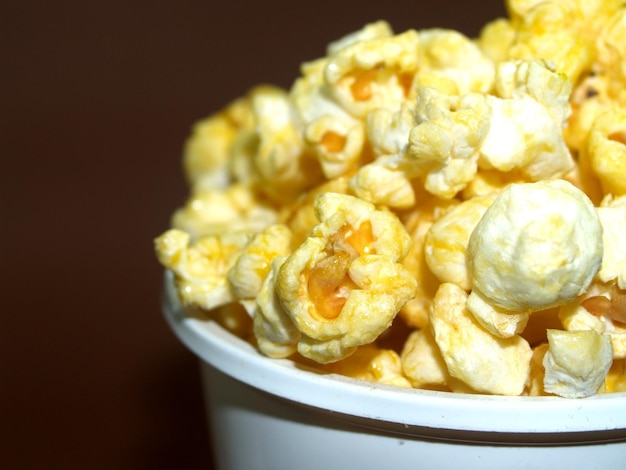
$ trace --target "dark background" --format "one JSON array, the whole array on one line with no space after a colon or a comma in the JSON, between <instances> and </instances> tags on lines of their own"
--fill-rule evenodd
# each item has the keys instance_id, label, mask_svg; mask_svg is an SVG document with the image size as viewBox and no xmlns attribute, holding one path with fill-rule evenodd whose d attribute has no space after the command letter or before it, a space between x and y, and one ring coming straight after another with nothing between
<instances>
[{"instance_id":1,"label":"dark background","mask_svg":"<svg viewBox=\"0 0 626 470\"><path fill-rule=\"evenodd\" d=\"M280 1L251 3L239 1L36 1L4 2L0 10L0 176L0 317L0 468L85 469L128 469L210 468L210 452L196 361L178 342L163 321L158 300L162 273L153 255L152 239L168 227L170 213L185 200L187 192L180 167L181 148L193 122L207 115L261 81L289 87L298 73L299 63L324 55L327 43L378 19L387 19L396 32L435 26L453 28L475 37L484 22L505 14L503 0L467 1L366 1L350 3L322 0L311 2Z\"/></svg>"}]
</instances>

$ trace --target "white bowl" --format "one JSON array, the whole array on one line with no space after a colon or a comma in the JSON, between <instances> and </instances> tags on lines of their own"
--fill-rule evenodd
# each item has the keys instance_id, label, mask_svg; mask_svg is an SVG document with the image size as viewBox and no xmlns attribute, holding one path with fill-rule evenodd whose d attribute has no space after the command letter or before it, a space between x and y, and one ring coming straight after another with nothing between
<instances>
[{"instance_id":1,"label":"white bowl","mask_svg":"<svg viewBox=\"0 0 626 470\"><path fill-rule=\"evenodd\" d=\"M229 333L213 321L204 321L186 316L179 302L170 274L166 273L163 295L163 310L168 323L182 342L200 358L214 452L220 469L362 469L457 468L510 469L601 468L605 470L624 467L626 460L626 393L599 395L583 399L567 399L556 397L516 397L458 394L393 387L310 370L289 360L268 359L250 344Z\"/></svg>"}]
</instances>

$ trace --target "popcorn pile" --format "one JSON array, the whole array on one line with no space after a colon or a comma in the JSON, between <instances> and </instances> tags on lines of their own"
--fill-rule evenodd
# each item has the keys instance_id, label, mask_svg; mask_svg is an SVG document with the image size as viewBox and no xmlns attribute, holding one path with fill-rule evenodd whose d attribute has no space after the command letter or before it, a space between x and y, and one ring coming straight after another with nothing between
<instances>
[{"instance_id":1,"label":"popcorn pile","mask_svg":"<svg viewBox=\"0 0 626 470\"><path fill-rule=\"evenodd\" d=\"M214 319L273 358L290 358L327 371L398 386L468 393L578 397L626 390L626 160L626 7L622 0L508 0L509 18L490 21L473 40L454 30L430 29L395 34L386 21L375 22L328 45L326 57L302 64L301 74L289 90L261 85L196 125L185 147L184 166L191 190L186 204L173 215L172 227L155 240L159 263L173 272L178 293L189 314Z\"/></svg>"}]
</instances>

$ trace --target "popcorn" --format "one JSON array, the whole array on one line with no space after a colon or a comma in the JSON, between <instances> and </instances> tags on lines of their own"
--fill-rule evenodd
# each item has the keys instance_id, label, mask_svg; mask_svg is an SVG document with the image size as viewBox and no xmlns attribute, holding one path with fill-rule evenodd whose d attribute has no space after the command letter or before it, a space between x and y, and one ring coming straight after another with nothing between
<instances>
[{"instance_id":1,"label":"popcorn","mask_svg":"<svg viewBox=\"0 0 626 470\"><path fill-rule=\"evenodd\" d=\"M413 331L405 342L401 355L402 365L403 372L410 382L413 387L418 388L446 390L451 380L447 370L447 366L443 358L432 333L429 328L423 328Z\"/></svg>"},{"instance_id":2,"label":"popcorn","mask_svg":"<svg viewBox=\"0 0 626 470\"><path fill-rule=\"evenodd\" d=\"M255 299L260 291L263 282L269 271L271 262L276 258L290 253L291 233L287 226L279 224L271 226L256 234L242 250L235 262L228 272L228 279L234 294L238 299Z\"/></svg>"},{"instance_id":3,"label":"popcorn","mask_svg":"<svg viewBox=\"0 0 626 470\"><path fill-rule=\"evenodd\" d=\"M192 243L190 235L183 231L176 229L170 229L155 240L155 247L159 261L168 269L174 272L177 289L183 305L195 306L208 310L224 305L236 299L227 280L228 270L232 267L240 253L249 240L249 236L241 232L228 232L224 234L215 236L205 236Z\"/></svg>"},{"instance_id":4,"label":"popcorn","mask_svg":"<svg viewBox=\"0 0 626 470\"><path fill-rule=\"evenodd\" d=\"M416 126L412 128L409 137L409 149L399 164L408 168L409 173L425 174L425 187L431 193L444 198L451 198L472 180L477 170L478 150L487 134L490 124L489 108L485 96L477 94L468 94L461 97L443 94L432 88L419 87L416 110Z\"/></svg>"},{"instance_id":5,"label":"popcorn","mask_svg":"<svg viewBox=\"0 0 626 470\"><path fill-rule=\"evenodd\" d=\"M489 95L487 101L491 110L490 128L480 148L479 167L489 169L494 168L503 172L519 170L531 180L549 179L563 176L572 169L574 164L569 151L565 144L562 129L566 118L569 114L568 98L571 86L566 80L547 69L545 65L537 61L522 61L520 62L504 62L499 65L496 84L500 97Z\"/></svg>"},{"instance_id":6,"label":"popcorn","mask_svg":"<svg viewBox=\"0 0 626 470\"><path fill-rule=\"evenodd\" d=\"M172 218L172 227L189 233L194 240L206 235L219 235L229 230L255 233L276 222L278 218L276 210L259 199L251 187L241 184L235 184L223 190L215 189L199 189L192 193L183 207L175 211Z\"/></svg>"},{"instance_id":7,"label":"popcorn","mask_svg":"<svg viewBox=\"0 0 626 470\"><path fill-rule=\"evenodd\" d=\"M398 355L395 351L387 349L382 349L372 344L359 347L356 352L347 358L340 361L328 364L321 369L327 372L335 373L354 378L390 385L410 388L411 384L403 374L401 361Z\"/></svg>"},{"instance_id":8,"label":"popcorn","mask_svg":"<svg viewBox=\"0 0 626 470\"><path fill-rule=\"evenodd\" d=\"M605 192L618 196L626 194L626 180L624 176L626 169L626 110L614 110L602 114L596 118L589 134L588 145L588 152L591 166L598 177Z\"/></svg>"},{"instance_id":9,"label":"popcorn","mask_svg":"<svg viewBox=\"0 0 626 470\"><path fill-rule=\"evenodd\" d=\"M404 33L387 37L379 37L354 41L341 48L333 48L334 53L330 55L324 71L324 75L330 95L345 109L356 117L364 117L370 110L383 106L393 109L398 107L411 93L413 79L419 65L419 37L417 31L409 30Z\"/></svg>"},{"instance_id":10,"label":"popcorn","mask_svg":"<svg viewBox=\"0 0 626 470\"><path fill-rule=\"evenodd\" d=\"M543 359L543 364L545 368L544 389L548 392L569 398L577 398L590 396L594 394L603 386L605 378L612 364L612 349L609 335L601 335L591 330L568 331L548 330L549 348Z\"/></svg>"},{"instance_id":11,"label":"popcorn","mask_svg":"<svg viewBox=\"0 0 626 470\"><path fill-rule=\"evenodd\" d=\"M253 323L254 333L260 350L269 357L278 358L285 358L295 353L297 349L296 345L300 337L300 333L283 308L276 292L276 282L279 270L288 256L276 256L271 263L270 270L265 278L256 298L256 308L253 314Z\"/></svg>"},{"instance_id":12,"label":"popcorn","mask_svg":"<svg viewBox=\"0 0 626 470\"><path fill-rule=\"evenodd\" d=\"M440 350L450 375L460 380L477 392L511 395L521 395L529 375L529 366L532 350L526 341L519 335L508 338L498 338L485 331L466 308L467 293L455 284L442 283L436 293L430 313L430 320L434 333L435 341Z\"/></svg>"},{"instance_id":13,"label":"popcorn","mask_svg":"<svg viewBox=\"0 0 626 470\"><path fill-rule=\"evenodd\" d=\"M189 197L172 216L171 228L155 239L156 258L172 275L187 316L217 323L256 346L265 356L299 362L322 373L334 373L390 385L461 393L577 397L625 390L626 330L626 179L626 8L621 0L507 0L508 17L488 22L475 40L453 30L434 28L395 33L386 21L373 22L328 44L324 56L303 63L290 88L260 85L195 125L184 147L183 167L190 189Z\"/></svg>"},{"instance_id":14,"label":"popcorn","mask_svg":"<svg viewBox=\"0 0 626 470\"><path fill-rule=\"evenodd\" d=\"M515 312L531 312L566 303L584 292L599 269L602 261L602 228L594 206L582 192L562 179L508 186L487 210L472 232L468 247L470 270L474 285L472 295L477 291L497 307Z\"/></svg>"},{"instance_id":15,"label":"popcorn","mask_svg":"<svg viewBox=\"0 0 626 470\"><path fill-rule=\"evenodd\" d=\"M484 213L494 200L497 195L493 193L486 196L472 198L461 203L452 209L432 224L425 237L424 253L426 261L430 269L438 278L442 282L450 282L456 284L464 290L471 290L472 284L468 270L467 261L467 248L471 234Z\"/></svg>"},{"instance_id":16,"label":"popcorn","mask_svg":"<svg viewBox=\"0 0 626 470\"><path fill-rule=\"evenodd\" d=\"M277 292L283 307L301 333L297 351L304 356L322 363L334 362L353 353L358 346L373 342L390 324L404 303L414 295L417 282L399 262L408 251L409 237L401 223L389 212L376 210L373 205L350 196L325 192L316 199L315 208L320 224L315 227L308 238L289 256L278 273Z\"/></svg>"}]
</instances>

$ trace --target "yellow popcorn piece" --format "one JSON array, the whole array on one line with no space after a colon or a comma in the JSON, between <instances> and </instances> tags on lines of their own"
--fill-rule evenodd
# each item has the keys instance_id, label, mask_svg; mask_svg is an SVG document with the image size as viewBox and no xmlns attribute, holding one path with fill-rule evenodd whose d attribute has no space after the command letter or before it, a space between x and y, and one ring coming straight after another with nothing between
<instances>
[{"instance_id":1,"label":"yellow popcorn piece","mask_svg":"<svg viewBox=\"0 0 626 470\"><path fill-rule=\"evenodd\" d=\"M533 349L533 352L530 363L530 368L529 377L524 394L530 396L540 396L549 395L544 389L544 385L545 369L543 365L543 360L547 352L549 347L547 343L543 343Z\"/></svg>"},{"instance_id":2,"label":"yellow popcorn piece","mask_svg":"<svg viewBox=\"0 0 626 470\"><path fill-rule=\"evenodd\" d=\"M548 336L549 348L543 359L543 364L545 368L544 387L545 391L567 398L579 398L594 395L603 385L612 363L612 349L610 337L591 330L565 331L557 330L548 330Z\"/></svg>"},{"instance_id":3,"label":"yellow popcorn piece","mask_svg":"<svg viewBox=\"0 0 626 470\"><path fill-rule=\"evenodd\" d=\"M288 256L277 256L271 262L269 271L264 279L256 299L256 307L253 314L253 330L259 349L268 356L274 358L287 358L296 352L296 346L301 334L283 308L276 292L276 284L279 270Z\"/></svg>"},{"instance_id":4,"label":"yellow popcorn piece","mask_svg":"<svg viewBox=\"0 0 626 470\"><path fill-rule=\"evenodd\" d=\"M224 234L215 236L205 236L192 243L190 235L178 229L170 229L155 240L155 248L158 259L163 266L173 272L175 276L175 282L182 304L186 306L196 306L206 310L210 310L234 301L235 297L227 278L227 273L234 263L249 240L249 235L241 232L228 232Z\"/></svg>"},{"instance_id":5,"label":"yellow popcorn piece","mask_svg":"<svg viewBox=\"0 0 626 470\"><path fill-rule=\"evenodd\" d=\"M592 41L595 31L591 27L595 12L591 11L583 12L579 6L588 2L565 0L539 1L517 1L513 0L508 2L508 6L511 13L511 20L516 31L515 39L507 51L510 59L541 59L554 63L557 72L565 74L572 83L576 82L583 70L590 66L594 56L594 50Z\"/></svg>"},{"instance_id":6,"label":"yellow popcorn piece","mask_svg":"<svg viewBox=\"0 0 626 470\"><path fill-rule=\"evenodd\" d=\"M228 279L232 290L237 299L243 300L256 298L261 288L262 283L269 272L272 259L282 255L288 255L291 251L291 231L285 225L277 224L268 227L262 231L254 235L242 250L234 264L228 272Z\"/></svg>"},{"instance_id":7,"label":"yellow popcorn piece","mask_svg":"<svg viewBox=\"0 0 626 470\"><path fill-rule=\"evenodd\" d=\"M417 288L415 297L407 302L400 311L400 316L410 326L416 328L425 328L428 324L428 314L432 301L440 282L430 269L426 261L424 248L426 234L434 222L438 220L459 203L457 199L445 200L428 195L415 208L405 219L404 223L411 236L412 243L407 254L402 263L413 275L417 281Z\"/></svg>"},{"instance_id":8,"label":"yellow popcorn piece","mask_svg":"<svg viewBox=\"0 0 626 470\"><path fill-rule=\"evenodd\" d=\"M311 234L288 258L281 267L276 288L282 305L301 333L297 351L304 356L321 363L333 362L352 354L358 346L373 342L390 324L404 303L415 295L416 279L398 262L407 254L410 238L404 227L396 217L389 212L375 209L373 205L352 196L324 192L315 201L315 210L320 221Z\"/></svg>"},{"instance_id":9,"label":"yellow popcorn piece","mask_svg":"<svg viewBox=\"0 0 626 470\"><path fill-rule=\"evenodd\" d=\"M448 373L478 392L506 395L521 395L528 377L532 351L528 343L519 334L509 338L500 338L492 335L478 324L471 313L466 309L467 293L455 284L442 283L434 297L430 315L430 322L437 345L447 366Z\"/></svg>"},{"instance_id":10,"label":"yellow popcorn piece","mask_svg":"<svg viewBox=\"0 0 626 470\"><path fill-rule=\"evenodd\" d=\"M317 160L309 153L305 151L305 144L298 128L292 120L294 109L288 93L280 88L272 87L260 87L250 97L251 107L254 118L254 146L251 165L254 169L253 176L259 189L275 201L279 202L315 185L321 178L321 172Z\"/></svg>"},{"instance_id":11,"label":"yellow popcorn piece","mask_svg":"<svg viewBox=\"0 0 626 470\"><path fill-rule=\"evenodd\" d=\"M486 96L491 110L490 127L480 149L479 167L487 169L495 169L505 172L518 169L531 180L549 179L563 176L573 168L574 162L564 140L563 133L563 126L570 112L568 101L571 85L563 78L551 71L539 61L500 62L495 84L500 96Z\"/></svg>"},{"instance_id":12,"label":"yellow popcorn piece","mask_svg":"<svg viewBox=\"0 0 626 470\"><path fill-rule=\"evenodd\" d=\"M329 57L324 73L330 95L346 110L353 116L362 118L371 110L381 107L397 109L405 99L411 95L414 76L419 64L419 37L417 31L409 30L406 32L388 37L377 37L369 39L358 40L335 50Z\"/></svg>"},{"instance_id":13,"label":"yellow popcorn piece","mask_svg":"<svg viewBox=\"0 0 626 470\"><path fill-rule=\"evenodd\" d=\"M336 373L357 379L380 383L390 385L410 388L411 384L403 374L402 366L400 358L395 351L381 348L373 344L368 344L358 348L355 353L344 359L321 367L324 372Z\"/></svg>"},{"instance_id":14,"label":"yellow popcorn piece","mask_svg":"<svg viewBox=\"0 0 626 470\"><path fill-rule=\"evenodd\" d=\"M626 158L626 110L620 109L615 109L597 117L589 133L588 146L588 153L591 166L600 180L604 192L619 196L626 194Z\"/></svg>"},{"instance_id":15,"label":"yellow popcorn piece","mask_svg":"<svg viewBox=\"0 0 626 470\"><path fill-rule=\"evenodd\" d=\"M218 235L228 231L242 231L254 233L262 230L269 225L276 223L278 215L274 208L261 200L252 188L247 185L239 184L234 184L223 190L215 189L208 189L198 190L192 193L183 207L175 211L172 217L171 227L190 233L193 241L205 235Z\"/></svg>"},{"instance_id":16,"label":"yellow popcorn piece","mask_svg":"<svg viewBox=\"0 0 626 470\"><path fill-rule=\"evenodd\" d=\"M307 238L313 229L319 222L315 212L314 202L319 195L328 192L333 193L346 194L348 191L348 182L343 176L326 182L312 189L298 197L293 203L283 206L279 216L279 221L289 227L292 233L292 246L298 246Z\"/></svg>"},{"instance_id":17,"label":"yellow popcorn piece","mask_svg":"<svg viewBox=\"0 0 626 470\"><path fill-rule=\"evenodd\" d=\"M402 369L404 374L408 379L413 387L418 388L441 390L447 390L451 379L448 373L446 364L429 327L412 332L407 339L401 353Z\"/></svg>"},{"instance_id":18,"label":"yellow popcorn piece","mask_svg":"<svg viewBox=\"0 0 626 470\"><path fill-rule=\"evenodd\" d=\"M448 282L456 284L464 290L471 291L472 283L467 267L467 248L470 236L476 225L495 198L496 194L472 198L459 204L433 223L426 234L424 247L425 259L430 269L441 282Z\"/></svg>"},{"instance_id":19,"label":"yellow popcorn piece","mask_svg":"<svg viewBox=\"0 0 626 470\"><path fill-rule=\"evenodd\" d=\"M415 203L415 193L412 185L410 181L403 172L391 169L381 165L371 164L362 167L354 177L349 181L349 185L354 194L360 198L378 205L381 205L399 209L411 208Z\"/></svg>"},{"instance_id":20,"label":"yellow popcorn piece","mask_svg":"<svg viewBox=\"0 0 626 470\"><path fill-rule=\"evenodd\" d=\"M605 382L606 393L626 392L626 360L623 359L619 360L614 360L612 365L607 375Z\"/></svg>"},{"instance_id":21,"label":"yellow popcorn piece","mask_svg":"<svg viewBox=\"0 0 626 470\"><path fill-rule=\"evenodd\" d=\"M472 291L467 300L466 307L472 314L481 326L495 336L503 338L507 338L512 337L523 332L530 318L530 313L526 312L517 313L499 308L493 305L478 291Z\"/></svg>"},{"instance_id":22,"label":"yellow popcorn piece","mask_svg":"<svg viewBox=\"0 0 626 470\"><path fill-rule=\"evenodd\" d=\"M516 32L508 19L504 18L497 18L484 25L480 32L479 36L476 40L477 45L485 55L495 63L503 61L508 58L508 50L510 46L514 41Z\"/></svg>"},{"instance_id":23,"label":"yellow popcorn piece","mask_svg":"<svg viewBox=\"0 0 626 470\"><path fill-rule=\"evenodd\" d=\"M410 175L423 176L426 189L434 195L444 198L451 198L472 180L477 170L478 151L487 133L490 123L490 111L484 95L476 94L469 94L461 96L447 95L429 87L419 87L417 94L417 101L415 113L416 126L410 131L408 151L396 164Z\"/></svg>"},{"instance_id":24,"label":"yellow popcorn piece","mask_svg":"<svg viewBox=\"0 0 626 470\"><path fill-rule=\"evenodd\" d=\"M325 114L308 125L304 131L305 142L312 146L326 178L331 179L341 176L356 168L362 154L364 143L364 130L362 122L349 117L341 117Z\"/></svg>"},{"instance_id":25,"label":"yellow popcorn piece","mask_svg":"<svg viewBox=\"0 0 626 470\"><path fill-rule=\"evenodd\" d=\"M458 31L437 28L423 30L419 32L420 44L420 71L416 78L418 85L431 85L443 81L447 81L453 84L457 94L462 95L474 92L485 93L489 92L492 87L495 73L494 64L481 50L474 42Z\"/></svg>"},{"instance_id":26,"label":"yellow popcorn piece","mask_svg":"<svg viewBox=\"0 0 626 470\"><path fill-rule=\"evenodd\" d=\"M602 228L595 207L584 193L565 180L550 180L533 183L513 184L502 191L485 213L472 232L468 246L469 266L475 290L479 291L491 304L502 309L520 313L540 310L566 303L585 292L601 265L603 252L602 243Z\"/></svg>"},{"instance_id":27,"label":"yellow popcorn piece","mask_svg":"<svg viewBox=\"0 0 626 470\"><path fill-rule=\"evenodd\" d=\"M185 143L183 158L184 171L188 182L193 190L224 188L231 182L228 162L230 158L231 147L238 133L245 129L251 129L253 124L247 98L239 98L228 105L218 113L200 121L194 125L191 135Z\"/></svg>"},{"instance_id":28,"label":"yellow popcorn piece","mask_svg":"<svg viewBox=\"0 0 626 470\"><path fill-rule=\"evenodd\" d=\"M578 302L570 302L570 303L560 306L558 316L562 324L566 331L571 331L590 330L601 334L605 333L606 329L605 323L597 316L592 314Z\"/></svg>"},{"instance_id":29,"label":"yellow popcorn piece","mask_svg":"<svg viewBox=\"0 0 626 470\"><path fill-rule=\"evenodd\" d=\"M327 47L327 56L331 56L335 54L340 50L350 45L363 41L383 39L391 37L394 35L393 31L389 23L383 20L365 24L361 29L345 35L345 36L330 43Z\"/></svg>"},{"instance_id":30,"label":"yellow popcorn piece","mask_svg":"<svg viewBox=\"0 0 626 470\"><path fill-rule=\"evenodd\" d=\"M626 358L626 291L622 290L617 284L613 283L606 284L595 282L586 293L580 304L578 312L580 317L588 319L588 323L592 323L592 329L600 333L604 333L610 336L613 349L613 357L616 359Z\"/></svg>"}]
</instances>

